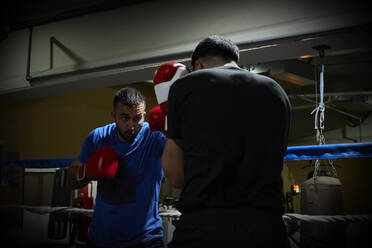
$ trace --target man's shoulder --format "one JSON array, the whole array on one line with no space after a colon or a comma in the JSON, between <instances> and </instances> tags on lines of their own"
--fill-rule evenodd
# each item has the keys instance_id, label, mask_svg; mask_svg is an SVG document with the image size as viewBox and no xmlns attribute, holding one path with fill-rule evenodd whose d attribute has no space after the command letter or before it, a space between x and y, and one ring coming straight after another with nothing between
<instances>
[{"instance_id":1,"label":"man's shoulder","mask_svg":"<svg viewBox=\"0 0 372 248\"><path fill-rule=\"evenodd\" d=\"M160 131L151 131L150 136L153 141L161 144L164 143L165 143L166 139L165 135Z\"/></svg>"},{"instance_id":2,"label":"man's shoulder","mask_svg":"<svg viewBox=\"0 0 372 248\"><path fill-rule=\"evenodd\" d=\"M184 76L185 79L192 78L196 78L200 77L209 76L209 75L219 73L221 69L224 69L221 67L215 67L213 68L204 69L200 70L194 71Z\"/></svg>"},{"instance_id":3,"label":"man's shoulder","mask_svg":"<svg viewBox=\"0 0 372 248\"><path fill-rule=\"evenodd\" d=\"M190 80L190 79L194 80L200 78L222 75L239 74L251 75L254 74L248 71L248 70L233 66L219 66L221 67L216 67L205 69L200 70L192 72L184 76L182 79L186 80Z\"/></svg>"},{"instance_id":4,"label":"man's shoulder","mask_svg":"<svg viewBox=\"0 0 372 248\"><path fill-rule=\"evenodd\" d=\"M191 72L182 77L175 81L171 88L177 88L181 89L188 88L192 88L194 87L193 84L198 84L198 83L206 78L208 78L217 72L213 71L215 70L207 69L202 69L204 70L199 70Z\"/></svg>"},{"instance_id":5,"label":"man's shoulder","mask_svg":"<svg viewBox=\"0 0 372 248\"><path fill-rule=\"evenodd\" d=\"M160 131L152 131L149 127L149 126L148 122L144 122L141 130L138 135L140 136L140 139L149 139L155 142L165 142L165 135Z\"/></svg>"},{"instance_id":6,"label":"man's shoulder","mask_svg":"<svg viewBox=\"0 0 372 248\"><path fill-rule=\"evenodd\" d=\"M104 138L111 135L115 129L116 128L116 124L115 123L111 123L100 127L98 127L92 130L90 134L97 138Z\"/></svg>"}]
</instances>

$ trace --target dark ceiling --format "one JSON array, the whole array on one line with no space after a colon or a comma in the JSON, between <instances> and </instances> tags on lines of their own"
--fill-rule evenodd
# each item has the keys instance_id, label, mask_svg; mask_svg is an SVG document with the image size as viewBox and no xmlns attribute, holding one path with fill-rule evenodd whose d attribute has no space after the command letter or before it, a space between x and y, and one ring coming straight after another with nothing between
<instances>
[{"instance_id":1,"label":"dark ceiling","mask_svg":"<svg viewBox=\"0 0 372 248\"><path fill-rule=\"evenodd\" d=\"M15 0L13 1L7 1L1 5L1 15L0 22L1 20L0 33L0 41L6 38L9 33L13 31L46 24L62 20L76 17L93 13L124 7L150 1L148 0L65 0L61 1L39 0Z\"/></svg>"}]
</instances>

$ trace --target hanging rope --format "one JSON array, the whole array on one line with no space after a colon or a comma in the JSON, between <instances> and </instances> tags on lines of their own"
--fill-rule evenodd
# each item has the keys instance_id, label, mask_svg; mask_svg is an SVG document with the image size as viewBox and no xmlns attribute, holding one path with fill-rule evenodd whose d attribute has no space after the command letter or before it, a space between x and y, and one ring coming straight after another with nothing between
<instances>
[{"instance_id":1,"label":"hanging rope","mask_svg":"<svg viewBox=\"0 0 372 248\"><path fill-rule=\"evenodd\" d=\"M314 127L316 131L316 138L319 145L323 145L327 142L325 142L324 129L325 114L324 93L324 66L323 62L324 54L324 50L330 48L326 46L318 46L313 48L319 50L320 60L320 65L319 88L319 103L317 107L311 112L311 115L315 114L314 123ZM318 158L315 162L315 166L313 176L314 180L316 179L320 171L320 162ZM337 177L337 173L333 163L333 159L329 159L328 158L329 164L332 168L332 172L335 177Z\"/></svg>"},{"instance_id":2,"label":"hanging rope","mask_svg":"<svg viewBox=\"0 0 372 248\"><path fill-rule=\"evenodd\" d=\"M324 95L324 81L323 77L324 71L324 66L322 63L321 67L320 76L320 83L319 81L320 89L320 102L316 108L310 113L313 114L315 113L315 122L314 126L316 130L318 130L322 131L324 128L324 115L325 109L323 97ZM321 144L321 141L319 141L319 144Z\"/></svg>"}]
</instances>

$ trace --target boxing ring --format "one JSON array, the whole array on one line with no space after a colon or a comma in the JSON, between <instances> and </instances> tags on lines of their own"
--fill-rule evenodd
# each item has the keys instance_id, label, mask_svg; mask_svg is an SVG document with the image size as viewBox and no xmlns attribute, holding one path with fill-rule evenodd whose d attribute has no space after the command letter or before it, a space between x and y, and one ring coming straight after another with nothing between
<instances>
[{"instance_id":1,"label":"boxing ring","mask_svg":"<svg viewBox=\"0 0 372 248\"><path fill-rule=\"evenodd\" d=\"M355 158L372 157L372 143L343 143L341 144L332 144L300 146L296 146L288 147L284 159L285 161L298 160L309 160L324 159Z\"/></svg>"},{"instance_id":2,"label":"boxing ring","mask_svg":"<svg viewBox=\"0 0 372 248\"><path fill-rule=\"evenodd\" d=\"M313 145L307 146L293 146L288 148L285 154L284 161L290 161L317 160L328 159L372 158L372 143L345 143L343 144ZM300 247L300 243L292 237L301 230L302 223L368 223L370 229L372 222L372 213L357 215L309 215L290 213L283 214L283 219L287 229L289 237L292 238L292 247ZM65 213L69 215L79 214L81 215L92 216L94 209L86 209L63 206L59 207L42 206L10 205L0 205L0 209L3 211L8 208L21 208L26 211L36 214L43 215L54 213ZM10 166L17 165L26 168L36 168L41 169L49 168L62 169L67 167L75 158L56 158L54 159L27 159L2 161L2 164ZM161 209L159 214L165 222L171 223L180 217L181 213L174 209ZM169 236L167 226L164 234ZM170 241L168 239L166 243Z\"/></svg>"},{"instance_id":3,"label":"boxing ring","mask_svg":"<svg viewBox=\"0 0 372 248\"><path fill-rule=\"evenodd\" d=\"M353 158L372 157L372 141L367 143L349 143L316 145L294 146L290 146L288 147L284 157L284 161L303 160L327 159L348 158ZM20 166L24 168L66 168L76 158L52 158L48 159L31 159L9 160L2 161L3 165L15 164Z\"/></svg>"}]
</instances>

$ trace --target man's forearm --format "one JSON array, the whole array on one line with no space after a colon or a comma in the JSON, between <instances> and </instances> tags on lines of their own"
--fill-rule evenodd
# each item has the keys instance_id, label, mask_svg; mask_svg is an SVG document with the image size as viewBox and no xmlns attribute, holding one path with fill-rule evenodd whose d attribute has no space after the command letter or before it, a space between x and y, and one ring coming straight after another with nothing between
<instances>
[{"instance_id":1,"label":"man's forearm","mask_svg":"<svg viewBox=\"0 0 372 248\"><path fill-rule=\"evenodd\" d=\"M164 172L165 177L167 177L171 185L176 188L182 188L184 183L184 160L183 151L176 140L171 139L167 139L162 158L162 164Z\"/></svg>"}]
</instances>

